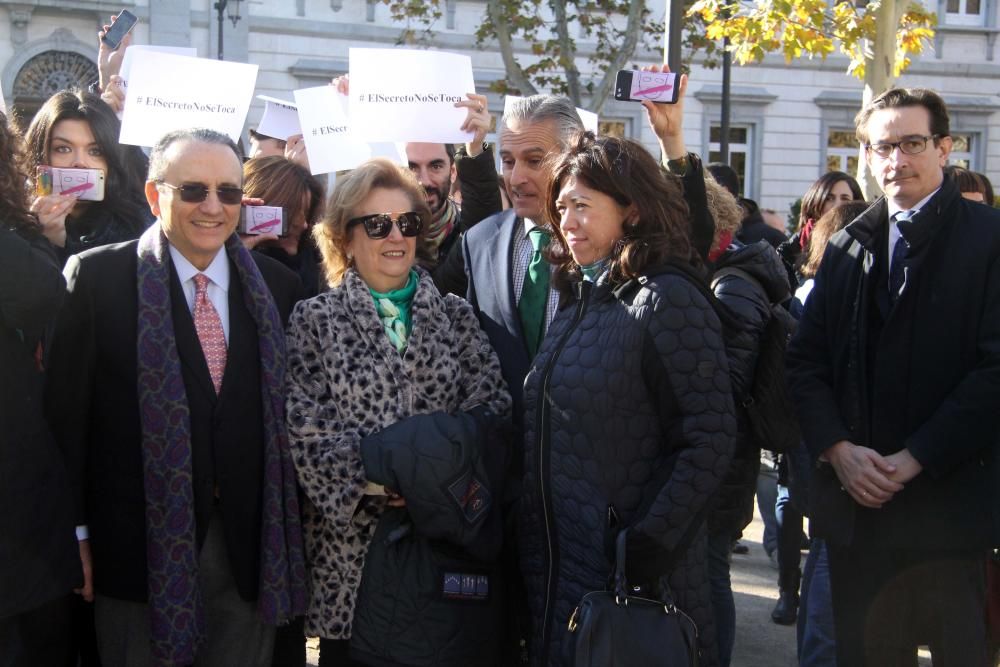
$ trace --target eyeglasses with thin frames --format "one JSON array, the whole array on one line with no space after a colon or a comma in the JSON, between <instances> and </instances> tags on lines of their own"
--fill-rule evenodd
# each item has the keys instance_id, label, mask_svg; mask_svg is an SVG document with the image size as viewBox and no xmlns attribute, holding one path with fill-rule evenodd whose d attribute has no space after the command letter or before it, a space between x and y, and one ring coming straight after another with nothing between
<instances>
[{"instance_id":1,"label":"eyeglasses with thin frames","mask_svg":"<svg viewBox=\"0 0 1000 667\"><path fill-rule=\"evenodd\" d=\"M394 222L398 227L403 237L414 237L420 234L423 224L423 219L419 212L412 211L395 213L378 213L354 218L348 221L346 227L347 231L359 224L363 224L367 235L372 239L385 239L390 233Z\"/></svg>"},{"instance_id":2,"label":"eyeglasses with thin frames","mask_svg":"<svg viewBox=\"0 0 1000 667\"><path fill-rule=\"evenodd\" d=\"M186 184L178 186L162 181L158 183L178 192L182 201L186 203L202 203L207 199L209 192L214 190L203 184ZM225 205L236 205L242 203L244 193L242 188L234 186L222 186L214 189L220 202Z\"/></svg>"},{"instance_id":3,"label":"eyeglasses with thin frames","mask_svg":"<svg viewBox=\"0 0 1000 667\"><path fill-rule=\"evenodd\" d=\"M897 142L882 142L871 144L865 144L865 148L868 152L876 154L879 158L888 158L897 147L903 154L912 155L920 154L926 150L928 140L937 140L940 136L935 134L933 135L916 135L907 137Z\"/></svg>"}]
</instances>

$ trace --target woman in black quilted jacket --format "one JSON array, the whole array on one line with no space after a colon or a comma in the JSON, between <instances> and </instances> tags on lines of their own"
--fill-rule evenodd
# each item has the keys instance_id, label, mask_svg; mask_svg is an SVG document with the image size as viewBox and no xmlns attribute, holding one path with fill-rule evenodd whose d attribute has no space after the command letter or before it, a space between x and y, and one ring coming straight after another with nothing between
<instances>
[{"instance_id":1,"label":"woman in black quilted jacket","mask_svg":"<svg viewBox=\"0 0 1000 667\"><path fill-rule=\"evenodd\" d=\"M533 620L531 659L533 665L569 665L567 621L586 592L604 589L613 566L613 545L619 532L626 531L628 585L641 586L648 597L670 589L678 606L698 623L701 664L713 667L717 659L706 565L705 519L711 498L727 470L736 428L728 367L720 326L688 236L688 211L678 184L665 175L645 149L635 142L587 133L577 137L555 163L545 206L554 233L548 252L556 283L564 292L565 302L542 344L526 382L526 465L520 525L521 562Z\"/></svg>"}]
</instances>

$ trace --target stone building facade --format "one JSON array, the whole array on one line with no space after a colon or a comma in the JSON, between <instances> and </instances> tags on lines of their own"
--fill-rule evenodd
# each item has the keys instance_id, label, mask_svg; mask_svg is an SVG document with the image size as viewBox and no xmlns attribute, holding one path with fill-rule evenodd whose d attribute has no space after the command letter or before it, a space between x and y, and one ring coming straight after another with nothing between
<instances>
[{"instance_id":1,"label":"stone building facade","mask_svg":"<svg viewBox=\"0 0 1000 667\"><path fill-rule=\"evenodd\" d=\"M826 60L801 60L787 65L781 57L769 57L763 64L733 68L732 97L731 161L743 175L745 194L784 214L812 181L829 168L854 169L858 150L853 137L853 119L861 100L861 83L845 74L846 58L833 56ZM193 46L203 58L218 56L218 3L210 0L28 0L0 4L0 85L7 104L28 118L47 96L59 89L96 80L97 34L100 25L124 6L141 18L134 32L136 43ZM389 47L398 43L403 26L392 21L388 7L374 0L230 0L222 21L224 58L259 64L257 92L290 100L293 89L323 84L347 69L348 49L353 46ZM995 112L1000 97L1000 66L994 56L998 31L997 0L939 0L939 25L933 47L915 62L898 83L937 89L950 105L956 147L955 160L1000 181L1000 119ZM442 18L434 28L435 47L471 55L478 89L490 96L490 107L498 117L504 100L488 89L504 72L499 52L477 48L474 33L484 17L485 3L481 0L444 0ZM685 136L690 148L711 159L718 146L722 73L694 63L685 114ZM640 105L610 100L601 111L602 129L639 140L652 149L656 146ZM248 119L248 127L255 126L263 107L256 100ZM666 0L650 0L653 16L663 16ZM638 54L634 62L656 62L659 52ZM594 44L580 43L583 59Z\"/></svg>"}]
</instances>

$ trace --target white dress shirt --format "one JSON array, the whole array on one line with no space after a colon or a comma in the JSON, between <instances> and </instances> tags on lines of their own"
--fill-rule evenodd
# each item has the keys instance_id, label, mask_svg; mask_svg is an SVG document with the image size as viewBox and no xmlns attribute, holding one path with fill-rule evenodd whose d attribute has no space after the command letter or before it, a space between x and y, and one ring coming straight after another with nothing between
<instances>
[{"instance_id":1,"label":"white dress shirt","mask_svg":"<svg viewBox=\"0 0 1000 667\"><path fill-rule=\"evenodd\" d=\"M893 254L896 242L901 238L901 234L894 219L895 214L904 211L913 211L912 215L918 213L927 202L939 191L939 187L917 203L915 206L907 209L902 208L892 200L887 197L889 223L888 264L888 273L891 273L891 267Z\"/></svg>"},{"instance_id":2,"label":"white dress shirt","mask_svg":"<svg viewBox=\"0 0 1000 667\"><path fill-rule=\"evenodd\" d=\"M215 308L220 318L227 345L230 339L228 300L228 291L230 279L230 268L227 255L224 249L220 249L210 264L204 271L200 271L195 267L174 247L170 244L169 251L190 311L193 313L195 303L196 289L194 278L197 274L202 273L208 277L210 282L207 287L207 298Z\"/></svg>"}]
</instances>

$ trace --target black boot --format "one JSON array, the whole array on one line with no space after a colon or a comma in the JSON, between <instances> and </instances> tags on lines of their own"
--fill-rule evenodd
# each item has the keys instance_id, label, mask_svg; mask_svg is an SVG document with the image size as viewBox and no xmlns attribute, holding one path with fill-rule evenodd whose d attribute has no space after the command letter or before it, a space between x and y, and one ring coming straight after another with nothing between
<instances>
[{"instance_id":1,"label":"black boot","mask_svg":"<svg viewBox=\"0 0 1000 667\"><path fill-rule=\"evenodd\" d=\"M779 598L770 616L775 623L782 625L791 625L796 622L799 603L799 582L802 574L798 569L790 572L782 572L779 581Z\"/></svg>"}]
</instances>

